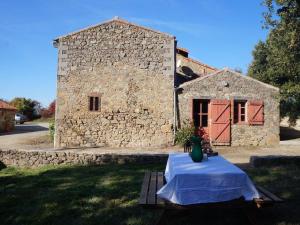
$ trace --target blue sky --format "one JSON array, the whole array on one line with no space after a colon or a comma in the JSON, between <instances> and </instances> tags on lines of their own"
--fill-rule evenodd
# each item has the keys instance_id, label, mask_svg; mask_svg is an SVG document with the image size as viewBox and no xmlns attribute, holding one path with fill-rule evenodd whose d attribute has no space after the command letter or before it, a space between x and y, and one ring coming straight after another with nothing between
<instances>
[{"instance_id":1,"label":"blue sky","mask_svg":"<svg viewBox=\"0 0 300 225\"><path fill-rule=\"evenodd\" d=\"M178 46L184 47L190 50L190 56L210 65L220 68L226 67L235 68L241 68L245 74L248 66L252 59L251 53L258 40L264 40L267 34L267 30L262 30L262 14L264 7L260 5L261 0L250 0L246 1L236 0L192 0L188 1L178 0L154 0L150 1L134 0L53 0L49 1L41 0L1 0L0 5L0 97L9 100L15 97L20 96L35 99L47 106L55 97L56 85L57 50L52 45L52 40L56 37L81 28L98 23L117 16L135 23L175 35L178 41Z\"/></svg>"}]
</instances>

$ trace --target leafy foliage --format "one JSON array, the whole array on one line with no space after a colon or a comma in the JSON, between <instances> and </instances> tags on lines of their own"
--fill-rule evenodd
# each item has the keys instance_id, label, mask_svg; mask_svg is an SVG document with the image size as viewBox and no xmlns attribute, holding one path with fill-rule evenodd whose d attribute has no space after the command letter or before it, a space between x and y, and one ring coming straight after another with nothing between
<instances>
[{"instance_id":1,"label":"leafy foliage","mask_svg":"<svg viewBox=\"0 0 300 225\"><path fill-rule=\"evenodd\" d=\"M10 104L16 107L18 111L19 112L26 116L30 120L34 119L39 117L39 113L41 106L40 102L39 102L35 100L23 98L22 97L18 97L11 100Z\"/></svg>"},{"instance_id":2,"label":"leafy foliage","mask_svg":"<svg viewBox=\"0 0 300 225\"><path fill-rule=\"evenodd\" d=\"M195 127L191 123L185 122L183 126L176 132L175 139L175 143L183 146L186 142L188 140L194 135L195 131Z\"/></svg>"},{"instance_id":3,"label":"leafy foliage","mask_svg":"<svg viewBox=\"0 0 300 225\"><path fill-rule=\"evenodd\" d=\"M44 118L49 118L54 117L55 114L56 102L55 100L53 101L49 104L48 108L43 108L41 111L41 117Z\"/></svg>"},{"instance_id":4,"label":"leafy foliage","mask_svg":"<svg viewBox=\"0 0 300 225\"><path fill-rule=\"evenodd\" d=\"M281 117L288 116L290 119L290 123L292 126L300 115L300 34L300 7L299 0L264 0L263 3L268 9L263 15L265 19L264 27L270 30L269 34L265 42L261 41L256 45L253 54L253 60L248 70L248 75L264 82L271 84L280 88L281 100Z\"/></svg>"}]
</instances>

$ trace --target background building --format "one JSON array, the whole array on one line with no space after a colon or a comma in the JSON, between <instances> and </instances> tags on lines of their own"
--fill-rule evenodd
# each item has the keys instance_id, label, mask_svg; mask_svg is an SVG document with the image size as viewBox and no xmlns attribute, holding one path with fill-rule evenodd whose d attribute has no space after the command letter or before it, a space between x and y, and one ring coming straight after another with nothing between
<instances>
[{"instance_id":1,"label":"background building","mask_svg":"<svg viewBox=\"0 0 300 225\"><path fill-rule=\"evenodd\" d=\"M16 108L1 100L0 101L0 132L5 132L13 130L15 125L15 114L17 110Z\"/></svg>"}]
</instances>

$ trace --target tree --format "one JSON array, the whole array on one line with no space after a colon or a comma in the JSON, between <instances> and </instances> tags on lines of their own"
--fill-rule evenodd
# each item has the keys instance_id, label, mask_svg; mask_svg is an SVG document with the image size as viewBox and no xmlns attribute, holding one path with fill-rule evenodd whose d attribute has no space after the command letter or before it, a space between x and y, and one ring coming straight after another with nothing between
<instances>
[{"instance_id":1,"label":"tree","mask_svg":"<svg viewBox=\"0 0 300 225\"><path fill-rule=\"evenodd\" d=\"M43 118L47 118L54 117L55 115L56 100L52 101L49 105L48 108L43 108L41 111L41 115Z\"/></svg>"},{"instance_id":2,"label":"tree","mask_svg":"<svg viewBox=\"0 0 300 225\"><path fill-rule=\"evenodd\" d=\"M55 114L56 104L56 100L53 100L49 105L48 109L50 114L52 115L50 116L54 116Z\"/></svg>"},{"instance_id":3,"label":"tree","mask_svg":"<svg viewBox=\"0 0 300 225\"><path fill-rule=\"evenodd\" d=\"M264 18L264 28L269 29L269 33L265 42L261 41L260 40L253 51L253 60L248 70L248 75L264 82L271 84L280 88L280 97L281 117L288 116L291 125L295 124L296 119L300 117L300 0L264 0L263 5L267 6L267 11L263 14Z\"/></svg>"},{"instance_id":4,"label":"tree","mask_svg":"<svg viewBox=\"0 0 300 225\"><path fill-rule=\"evenodd\" d=\"M34 119L38 117L38 112L41 106L41 105L38 101L24 98L20 97L17 97L10 101L10 104L16 107L18 112L19 112L26 116L30 120Z\"/></svg>"}]
</instances>

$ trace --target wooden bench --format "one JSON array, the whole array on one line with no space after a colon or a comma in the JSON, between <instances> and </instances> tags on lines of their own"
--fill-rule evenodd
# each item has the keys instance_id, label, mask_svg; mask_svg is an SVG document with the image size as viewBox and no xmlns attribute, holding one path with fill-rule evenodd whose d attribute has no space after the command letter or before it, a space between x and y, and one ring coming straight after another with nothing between
<instances>
[{"instance_id":1,"label":"wooden bench","mask_svg":"<svg viewBox=\"0 0 300 225\"><path fill-rule=\"evenodd\" d=\"M255 219L253 215L253 211L247 210L250 208L260 208L274 205L276 203L282 203L283 200L264 188L257 185L255 185L261 197L250 201L245 201L244 198L241 198L226 202L210 203L205 203L201 204L184 206L175 204L165 200L159 198L156 193L165 183L164 176L164 172L153 172L147 171L145 174L140 194L139 205L146 207L161 208L170 210L171 209L183 209L207 207L218 208L247 208L248 209L243 211L246 213L248 218L250 222L255 221Z\"/></svg>"},{"instance_id":2,"label":"wooden bench","mask_svg":"<svg viewBox=\"0 0 300 225\"><path fill-rule=\"evenodd\" d=\"M169 221L169 218L173 218L172 210L178 212L183 211L177 209L184 209L207 208L222 208L220 209L229 208L241 208L243 213L247 218L249 222L253 225L258 225L262 224L255 210L267 206L271 206L277 203L281 203L284 201L269 191L257 185L256 187L261 197L253 200L254 201L245 201L244 198L241 198L226 202L210 203L206 203L194 205L183 206L171 203L157 197L156 193L165 183L164 176L164 172L149 172L149 171L145 173L140 196L139 204L144 207L148 207L159 208L164 209L164 212L159 219L157 225L162 225Z\"/></svg>"}]
</instances>

